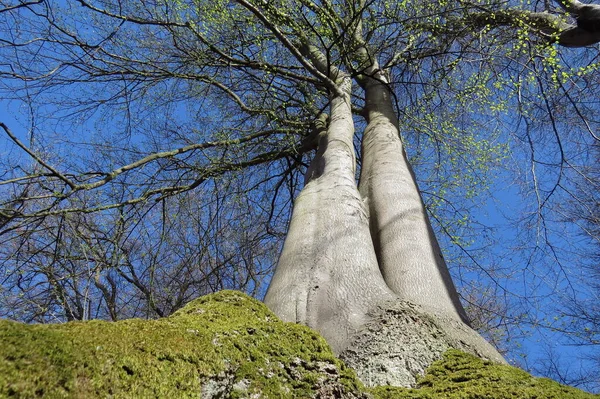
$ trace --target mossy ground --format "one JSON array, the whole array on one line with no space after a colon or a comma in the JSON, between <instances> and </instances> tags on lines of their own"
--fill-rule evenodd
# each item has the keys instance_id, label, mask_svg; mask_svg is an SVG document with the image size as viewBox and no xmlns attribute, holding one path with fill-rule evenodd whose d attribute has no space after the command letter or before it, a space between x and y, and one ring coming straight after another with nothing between
<instances>
[{"instance_id":1,"label":"mossy ground","mask_svg":"<svg viewBox=\"0 0 600 399\"><path fill-rule=\"evenodd\" d=\"M439 398L450 399L585 399L600 398L600 395L594 395L569 386L565 386L546 378L535 378L523 370L510 366L496 364L456 350L449 350L444 354L444 358L436 362L429 367L425 376L419 380L417 388L411 389L392 387L377 387L370 390L379 399L435 399Z\"/></svg>"},{"instance_id":2,"label":"mossy ground","mask_svg":"<svg viewBox=\"0 0 600 399\"><path fill-rule=\"evenodd\" d=\"M194 301L170 317L159 320L127 320L115 323L96 321L48 325L30 325L0 320L0 397L92 398L97 397L129 398L240 397L280 398L340 397L362 397L366 390L351 371L335 358L324 340L315 332L305 327L280 321L260 302L238 292L224 291ZM516 368L492 364L457 351L449 351L443 359L433 364L417 389L379 387L367 391L375 398L447 398L451 399L558 398L588 399L600 397L544 379L537 379Z\"/></svg>"},{"instance_id":3,"label":"mossy ground","mask_svg":"<svg viewBox=\"0 0 600 399\"><path fill-rule=\"evenodd\" d=\"M314 397L325 372L318 368L329 364L328 373L337 375L336 379L350 391L360 391L353 373L335 358L323 338L306 327L280 321L260 302L238 292L223 291L194 301L170 317L158 320L127 320L114 323L98 321L68 323L59 325L28 325L0 320L0 397L70 397L175 398L223 395L222 397L249 397L254 393L260 397Z\"/></svg>"}]
</instances>

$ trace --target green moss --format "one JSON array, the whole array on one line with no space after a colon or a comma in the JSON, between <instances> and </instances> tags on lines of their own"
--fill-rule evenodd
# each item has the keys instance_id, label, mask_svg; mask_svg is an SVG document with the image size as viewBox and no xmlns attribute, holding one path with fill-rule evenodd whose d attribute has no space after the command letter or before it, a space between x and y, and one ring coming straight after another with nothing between
<instances>
[{"instance_id":1,"label":"green moss","mask_svg":"<svg viewBox=\"0 0 600 399\"><path fill-rule=\"evenodd\" d=\"M0 397L107 397L198 397L201 391L209 397L208 390L220 389L224 397L246 397L255 392L264 397L288 396L291 391L295 397L312 397L323 381L323 368L328 369L344 391L359 391L360 386L353 373L334 357L325 341L315 332L305 327L280 321L260 302L238 292L224 291L194 301L170 317L159 320L128 320L114 323L98 321L57 325L28 325L7 321L0 322Z\"/></svg>"},{"instance_id":2,"label":"green moss","mask_svg":"<svg viewBox=\"0 0 600 399\"><path fill-rule=\"evenodd\" d=\"M98 321L70 323L58 325L32 325L0 320L0 397L90 398L97 397L132 398L164 397L283 398L338 397L342 398L363 397L366 390L351 371L335 358L324 340L315 332L305 327L280 321L262 303L239 292L223 291L194 301L170 317L158 320L127 320L114 323ZM468 399L534 399L588 399L600 397L546 379L536 378L517 368L494 364L452 349L443 359L433 364L415 389L380 387L368 390L374 398L420 399L429 398Z\"/></svg>"},{"instance_id":3,"label":"green moss","mask_svg":"<svg viewBox=\"0 0 600 399\"><path fill-rule=\"evenodd\" d=\"M551 380L543 378L536 378L522 370L511 366L495 364L456 350L451 350L445 353L444 358L431 365L424 377L419 380L417 388L411 389L392 387L378 387L370 390L379 399L431 399L435 398L456 399L586 399L599 398L600 396L587 393L572 387L565 386Z\"/></svg>"}]
</instances>

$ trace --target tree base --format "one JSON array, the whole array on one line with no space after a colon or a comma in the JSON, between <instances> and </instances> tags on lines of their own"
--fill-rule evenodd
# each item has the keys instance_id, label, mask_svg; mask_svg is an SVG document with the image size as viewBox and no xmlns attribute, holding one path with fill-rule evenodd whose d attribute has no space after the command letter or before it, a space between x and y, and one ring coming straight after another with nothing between
<instances>
[{"instance_id":1,"label":"tree base","mask_svg":"<svg viewBox=\"0 0 600 399\"><path fill-rule=\"evenodd\" d=\"M404 301L383 303L369 313L371 320L353 337L351 344L338 355L347 365L355 370L358 376L365 385L371 387L385 385L405 387L414 387L418 378L425 374L425 370L434 362L440 359L448 349L457 349L499 363L506 363L500 354L476 332L464 323L451 317L436 315L420 306Z\"/></svg>"}]
</instances>

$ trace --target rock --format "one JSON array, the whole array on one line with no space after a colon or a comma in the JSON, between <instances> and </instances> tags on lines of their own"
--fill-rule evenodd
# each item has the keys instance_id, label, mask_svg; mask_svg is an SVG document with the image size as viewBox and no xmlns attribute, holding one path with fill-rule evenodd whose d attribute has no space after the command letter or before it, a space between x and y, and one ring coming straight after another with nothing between
<instances>
[{"instance_id":1,"label":"rock","mask_svg":"<svg viewBox=\"0 0 600 399\"><path fill-rule=\"evenodd\" d=\"M416 389L385 386L373 388L369 391L378 399L515 399L599 399L600 395L594 395L569 386L565 386L546 378L536 378L518 368L485 360L457 350L449 350L444 354L443 358L431 365L424 377L420 378Z\"/></svg>"},{"instance_id":2,"label":"rock","mask_svg":"<svg viewBox=\"0 0 600 399\"><path fill-rule=\"evenodd\" d=\"M219 398L317 397L326 398L367 398L353 372L334 356L324 339L307 327L281 321L260 302L239 292L224 291L194 300L170 317L158 320L141 320L72 322L58 325L30 325L0 320L0 397L103 397L127 398L142 397L172 398L199 397L204 399Z\"/></svg>"},{"instance_id":3,"label":"rock","mask_svg":"<svg viewBox=\"0 0 600 399\"><path fill-rule=\"evenodd\" d=\"M442 358L431 365L424 377L417 377L416 389L385 386L365 388L353 371L333 355L324 339L306 327L280 321L262 303L239 292L225 291L196 299L170 317L158 320L141 320L72 322L58 325L29 325L8 321L0 321L0 397L31 398L37 397L94 398L236 398L405 399L479 399L519 399L523 398L590 399L600 397L545 379L535 378L520 369L494 363L454 350L446 351ZM398 331L396 327L376 327L376 317L366 330L359 343L368 345L369 330L376 335L372 346L382 348L384 333ZM382 315L406 311L406 317L397 316L392 324L410 320L413 314L401 305L381 307ZM415 356L410 366L420 370L423 366ZM387 368L399 367L393 362L382 363ZM399 343L392 350L397 351L403 344Z\"/></svg>"}]
</instances>

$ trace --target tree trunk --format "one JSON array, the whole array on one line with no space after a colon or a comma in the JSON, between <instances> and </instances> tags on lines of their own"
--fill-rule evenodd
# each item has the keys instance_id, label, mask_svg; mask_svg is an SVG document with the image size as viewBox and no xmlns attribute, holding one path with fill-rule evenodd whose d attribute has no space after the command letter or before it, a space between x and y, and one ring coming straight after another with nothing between
<instances>
[{"instance_id":1,"label":"tree trunk","mask_svg":"<svg viewBox=\"0 0 600 399\"><path fill-rule=\"evenodd\" d=\"M420 195L412 169L407 159L398 131L397 118L394 112L386 77L381 71L376 76L365 79L363 85L366 97L367 124L362 142L363 161L360 178L359 190L368 205L371 233L381 272L387 284L401 299L414 303L438 313L455 317L468 324L468 320L448 271L438 243L434 235Z\"/></svg>"},{"instance_id":2,"label":"tree trunk","mask_svg":"<svg viewBox=\"0 0 600 399\"><path fill-rule=\"evenodd\" d=\"M371 242L366 211L355 182L355 157L353 144L354 126L350 105L350 79L346 77L343 81L345 95L334 97L331 102L331 115L328 128L322 128L318 151L307 172L306 185L295 202L289 229L277 267L265 298L265 303L283 320L303 323L319 331L337 353L341 351L358 329L368 321L367 313L377 303L394 299L394 295L387 287L379 271L375 252Z\"/></svg>"},{"instance_id":3,"label":"tree trunk","mask_svg":"<svg viewBox=\"0 0 600 399\"><path fill-rule=\"evenodd\" d=\"M504 361L498 352L465 323L466 318L428 220L413 174L405 156L398 132L397 121L383 76L360 81L365 89L368 124L363 139L363 162L359 193L355 181L355 160L353 142L354 127L350 104L350 81L347 76L337 81L343 95L335 95L331 102L331 117L327 128L322 123L318 151L307 172L305 186L295 202L290 226L278 264L264 302L283 320L303 323L319 331L342 359L356 370L364 384L411 386L432 362L440 358L447 349L456 348L499 362Z\"/></svg>"}]
</instances>

